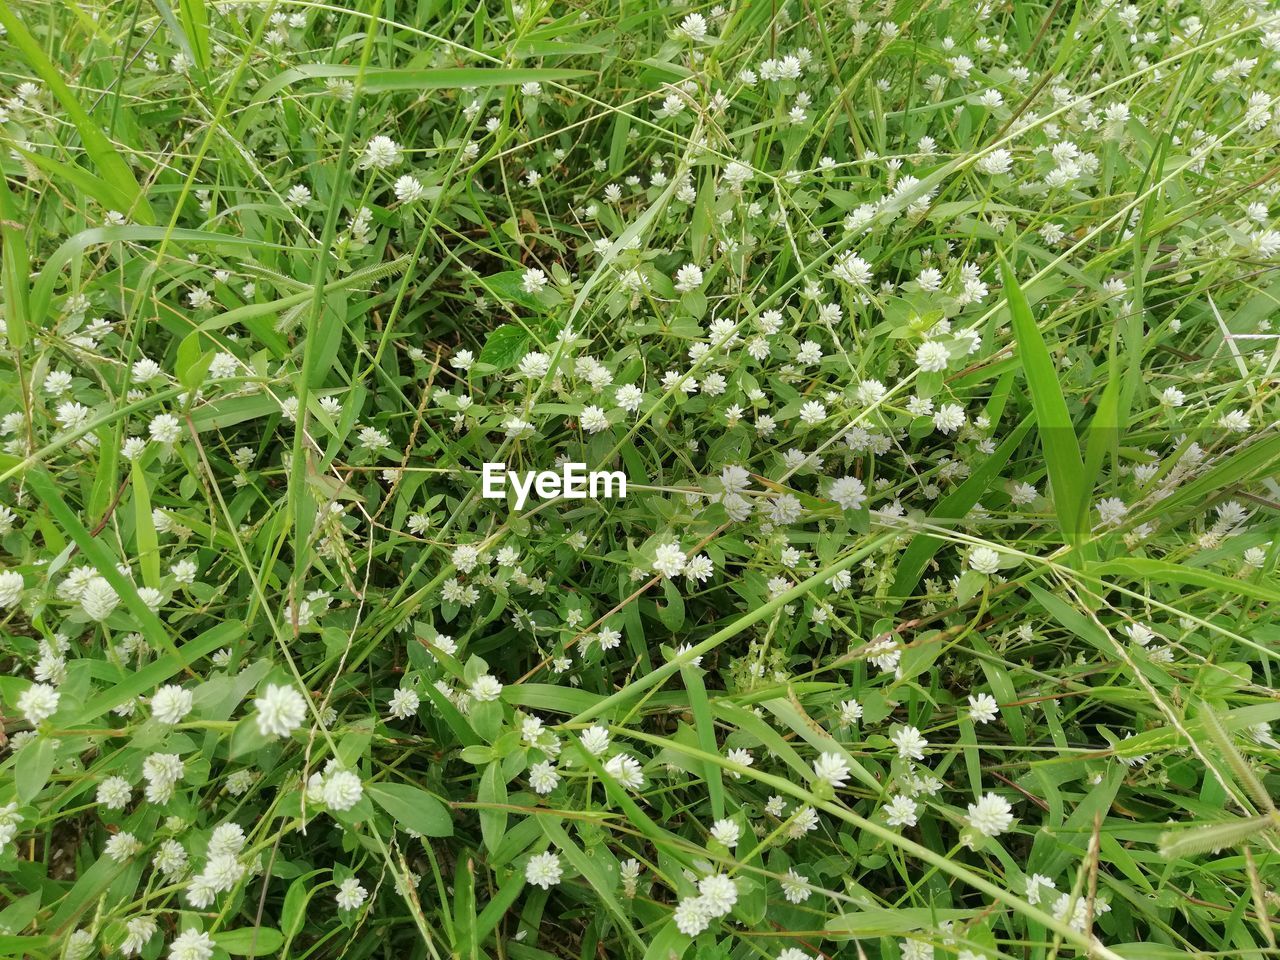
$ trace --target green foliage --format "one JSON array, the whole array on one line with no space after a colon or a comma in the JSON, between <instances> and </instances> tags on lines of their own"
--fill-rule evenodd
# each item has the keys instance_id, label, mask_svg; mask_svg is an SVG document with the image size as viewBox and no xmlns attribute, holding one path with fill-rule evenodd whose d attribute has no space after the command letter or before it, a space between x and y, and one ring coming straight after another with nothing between
<instances>
[{"instance_id":1,"label":"green foliage","mask_svg":"<svg viewBox=\"0 0 1280 960\"><path fill-rule=\"evenodd\" d=\"M0 956L65 960L95 957L737 960L1249 957L1276 953L1278 600L1277 259L1280 16L1244 0L1124 4L735 2L701 8L645 3L52 3L0 0L0 726ZM627 477L626 496L485 498L480 471L496 462L518 475L578 466Z\"/></svg>"}]
</instances>

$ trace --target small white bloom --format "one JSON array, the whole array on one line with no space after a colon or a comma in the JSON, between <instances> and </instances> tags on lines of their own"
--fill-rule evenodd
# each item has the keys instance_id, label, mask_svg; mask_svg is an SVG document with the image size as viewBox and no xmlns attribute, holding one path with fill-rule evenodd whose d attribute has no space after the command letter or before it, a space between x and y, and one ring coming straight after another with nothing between
<instances>
[{"instance_id":1,"label":"small white bloom","mask_svg":"<svg viewBox=\"0 0 1280 960\"><path fill-rule=\"evenodd\" d=\"M402 203L409 204L419 201L425 194L425 188L417 178L411 175L403 175L396 180L393 186L394 196Z\"/></svg>"},{"instance_id":2,"label":"small white bloom","mask_svg":"<svg viewBox=\"0 0 1280 960\"><path fill-rule=\"evenodd\" d=\"M495 676L486 674L479 677L471 686L469 691L472 698L478 702L490 702L498 700L504 687Z\"/></svg>"},{"instance_id":3,"label":"small white bloom","mask_svg":"<svg viewBox=\"0 0 1280 960\"><path fill-rule=\"evenodd\" d=\"M975 804L968 804L968 820L973 829L986 836L995 837L1007 831L1013 823L1012 808L1008 801L996 794L988 793Z\"/></svg>"},{"instance_id":4,"label":"small white bloom","mask_svg":"<svg viewBox=\"0 0 1280 960\"><path fill-rule=\"evenodd\" d=\"M525 878L528 883L538 886L545 890L559 883L563 874L558 855L548 851L532 856L526 865Z\"/></svg>"},{"instance_id":5,"label":"small white bloom","mask_svg":"<svg viewBox=\"0 0 1280 960\"><path fill-rule=\"evenodd\" d=\"M170 684L162 687L153 695L151 702L152 715L159 722L172 725L181 722L192 709L194 701L192 692L179 686Z\"/></svg>"},{"instance_id":6,"label":"small white bloom","mask_svg":"<svg viewBox=\"0 0 1280 960\"><path fill-rule=\"evenodd\" d=\"M416 714L420 705L420 696L414 691L407 688L401 688L396 690L389 700L389 713L391 717L398 719L405 719Z\"/></svg>"},{"instance_id":7,"label":"small white bloom","mask_svg":"<svg viewBox=\"0 0 1280 960\"><path fill-rule=\"evenodd\" d=\"M813 764L815 780L838 788L843 786L850 776L849 767L845 760L837 754L831 753L822 753Z\"/></svg>"},{"instance_id":8,"label":"small white bloom","mask_svg":"<svg viewBox=\"0 0 1280 960\"><path fill-rule=\"evenodd\" d=\"M917 822L917 805L915 801L906 795L900 794L895 796L882 808L886 816L886 821L889 826L899 827L904 826L915 826Z\"/></svg>"},{"instance_id":9,"label":"small white bloom","mask_svg":"<svg viewBox=\"0 0 1280 960\"><path fill-rule=\"evenodd\" d=\"M368 892L355 877L349 877L340 884L335 896L338 907L343 910L356 910L367 900Z\"/></svg>"},{"instance_id":10,"label":"small white bloom","mask_svg":"<svg viewBox=\"0 0 1280 960\"><path fill-rule=\"evenodd\" d=\"M16 703L17 709L31 726L38 726L41 722L54 714L59 706L60 694L54 687L43 683L34 683L18 696Z\"/></svg>"},{"instance_id":11,"label":"small white bloom","mask_svg":"<svg viewBox=\"0 0 1280 960\"><path fill-rule=\"evenodd\" d=\"M988 547L976 546L970 550L968 557L970 568L979 574L990 575L995 573L999 570L1000 562L1000 556L996 551Z\"/></svg>"},{"instance_id":12,"label":"small white bloom","mask_svg":"<svg viewBox=\"0 0 1280 960\"><path fill-rule=\"evenodd\" d=\"M968 696L969 708L968 715L973 722L983 724L993 721L998 714L998 703L990 694L982 693L976 696Z\"/></svg>"},{"instance_id":13,"label":"small white bloom","mask_svg":"<svg viewBox=\"0 0 1280 960\"><path fill-rule=\"evenodd\" d=\"M262 735L275 737L288 736L301 725L306 714L306 700L291 686L284 686L272 684L267 687L262 696L255 700L257 726Z\"/></svg>"},{"instance_id":14,"label":"small white bloom","mask_svg":"<svg viewBox=\"0 0 1280 960\"><path fill-rule=\"evenodd\" d=\"M928 741L915 726L903 726L893 733L890 738L897 748L899 757L903 759L910 759L921 760L928 745Z\"/></svg>"}]
</instances>

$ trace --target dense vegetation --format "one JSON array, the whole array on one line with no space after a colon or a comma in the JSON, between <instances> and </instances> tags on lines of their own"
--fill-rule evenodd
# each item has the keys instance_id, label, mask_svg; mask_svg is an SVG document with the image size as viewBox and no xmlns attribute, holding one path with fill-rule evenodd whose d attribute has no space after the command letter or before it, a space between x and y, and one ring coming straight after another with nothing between
<instances>
[{"instance_id":1,"label":"dense vegetation","mask_svg":"<svg viewBox=\"0 0 1280 960\"><path fill-rule=\"evenodd\" d=\"M962 960L1277 956L1277 581L1280 198L1280 10L1261 0L1078 3L958 0L727 0L713 7L635 1L0 2L0 210L4 335L0 348L0 957L550 958ZM625 498L483 498L483 464L536 472L574 463L627 475Z\"/></svg>"}]
</instances>

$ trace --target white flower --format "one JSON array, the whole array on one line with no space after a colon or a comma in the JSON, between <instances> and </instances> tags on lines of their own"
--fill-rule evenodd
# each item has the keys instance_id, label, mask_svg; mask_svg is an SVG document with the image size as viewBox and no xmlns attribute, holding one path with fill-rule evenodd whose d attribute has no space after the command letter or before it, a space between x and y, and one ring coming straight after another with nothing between
<instances>
[{"instance_id":1,"label":"white flower","mask_svg":"<svg viewBox=\"0 0 1280 960\"><path fill-rule=\"evenodd\" d=\"M393 185L393 192L399 202L407 204L413 203L421 199L425 193L425 189L421 182L415 177L410 175L403 175L396 180Z\"/></svg>"},{"instance_id":2,"label":"white flower","mask_svg":"<svg viewBox=\"0 0 1280 960\"><path fill-rule=\"evenodd\" d=\"M1000 564L1000 556L996 551L988 547L976 546L969 551L968 558L970 568L979 574L990 575L998 571Z\"/></svg>"},{"instance_id":3,"label":"white flower","mask_svg":"<svg viewBox=\"0 0 1280 960\"><path fill-rule=\"evenodd\" d=\"M917 822L917 805L915 801L906 795L900 794L895 796L882 808L886 816L886 821L889 826L915 826Z\"/></svg>"},{"instance_id":4,"label":"white flower","mask_svg":"<svg viewBox=\"0 0 1280 960\"><path fill-rule=\"evenodd\" d=\"M846 476L837 479L830 488L830 497L844 510L856 510L861 508L866 501L866 489L864 483L856 477Z\"/></svg>"},{"instance_id":5,"label":"white flower","mask_svg":"<svg viewBox=\"0 0 1280 960\"><path fill-rule=\"evenodd\" d=\"M645 780L640 763L628 754L622 753L614 756L605 763L604 770L607 774L624 787L633 790L639 790L644 786Z\"/></svg>"},{"instance_id":6,"label":"white flower","mask_svg":"<svg viewBox=\"0 0 1280 960\"><path fill-rule=\"evenodd\" d=\"M1114 497L1101 499L1096 505L1096 509L1099 515L1100 522L1105 526L1114 526L1119 524L1128 512L1128 507L1121 499Z\"/></svg>"},{"instance_id":7,"label":"white flower","mask_svg":"<svg viewBox=\"0 0 1280 960\"><path fill-rule=\"evenodd\" d=\"M897 748L899 758L921 760L924 756L924 750L928 745L928 741L915 726L902 726L890 738Z\"/></svg>"},{"instance_id":8,"label":"white flower","mask_svg":"<svg viewBox=\"0 0 1280 960\"><path fill-rule=\"evenodd\" d=\"M702 583L709 579L714 572L714 562L705 554L699 554L687 560L684 571L684 575L692 583ZM695 666L700 662L700 658L695 658Z\"/></svg>"},{"instance_id":9,"label":"white flower","mask_svg":"<svg viewBox=\"0 0 1280 960\"><path fill-rule=\"evenodd\" d=\"M119 598L115 591L105 578L96 575L85 586L80 596L80 604L84 614L92 620L100 622L106 620L119 604Z\"/></svg>"},{"instance_id":10,"label":"white flower","mask_svg":"<svg viewBox=\"0 0 1280 960\"><path fill-rule=\"evenodd\" d=\"M687 293L697 289L702 285L704 278L702 269L694 264L685 264L677 270L674 287L678 292Z\"/></svg>"},{"instance_id":11,"label":"white flower","mask_svg":"<svg viewBox=\"0 0 1280 960\"><path fill-rule=\"evenodd\" d=\"M725 166L722 176L734 191L740 190L745 183L752 179L753 172L750 166L735 160Z\"/></svg>"},{"instance_id":12,"label":"white flower","mask_svg":"<svg viewBox=\"0 0 1280 960\"><path fill-rule=\"evenodd\" d=\"M608 731L605 727L595 725L580 733L580 741L584 749L593 756L602 756L608 749L610 742Z\"/></svg>"},{"instance_id":13,"label":"white flower","mask_svg":"<svg viewBox=\"0 0 1280 960\"><path fill-rule=\"evenodd\" d=\"M590 434L601 432L609 427L609 422L604 410L600 407L595 405L591 405L584 408L579 418L580 423L584 431Z\"/></svg>"},{"instance_id":14,"label":"white flower","mask_svg":"<svg viewBox=\"0 0 1280 960\"><path fill-rule=\"evenodd\" d=\"M405 688L401 688L396 690L389 700L389 713L391 717L398 719L405 719L414 715L420 707L420 697L415 691Z\"/></svg>"},{"instance_id":15,"label":"white flower","mask_svg":"<svg viewBox=\"0 0 1280 960\"><path fill-rule=\"evenodd\" d=\"M532 856L526 865L525 878L528 883L538 886L545 890L559 883L563 874L558 855L548 851Z\"/></svg>"},{"instance_id":16,"label":"white flower","mask_svg":"<svg viewBox=\"0 0 1280 960\"><path fill-rule=\"evenodd\" d=\"M151 702L152 715L159 722L172 725L180 722L193 708L193 693L179 686L170 684L162 687L153 695Z\"/></svg>"},{"instance_id":17,"label":"white flower","mask_svg":"<svg viewBox=\"0 0 1280 960\"><path fill-rule=\"evenodd\" d=\"M968 820L973 829L986 836L995 837L1007 831L1013 823L1012 808L1008 801L996 794L988 793L975 804L968 804Z\"/></svg>"},{"instance_id":18,"label":"white flower","mask_svg":"<svg viewBox=\"0 0 1280 960\"><path fill-rule=\"evenodd\" d=\"M709 831L712 838L730 848L736 846L741 836L741 829L738 824L728 818L717 820Z\"/></svg>"},{"instance_id":19,"label":"white flower","mask_svg":"<svg viewBox=\"0 0 1280 960\"><path fill-rule=\"evenodd\" d=\"M653 567L654 572L668 578L674 578L684 569L686 562L686 557L684 552L678 544L673 542L659 545L656 549Z\"/></svg>"},{"instance_id":20,"label":"white flower","mask_svg":"<svg viewBox=\"0 0 1280 960\"><path fill-rule=\"evenodd\" d=\"M381 169L387 169L398 165L401 160L401 147L394 141L386 136L379 135L374 137L368 142L362 158L361 165L366 168Z\"/></svg>"},{"instance_id":21,"label":"white flower","mask_svg":"<svg viewBox=\"0 0 1280 960\"><path fill-rule=\"evenodd\" d=\"M121 952L126 956L139 955L158 929L157 921L153 917L143 915L132 918L126 922L126 936L120 947Z\"/></svg>"},{"instance_id":22,"label":"white flower","mask_svg":"<svg viewBox=\"0 0 1280 960\"><path fill-rule=\"evenodd\" d=\"M16 703L17 709L32 726L38 726L41 722L54 714L59 706L60 694L54 687L43 683L35 683L18 696Z\"/></svg>"},{"instance_id":23,"label":"white flower","mask_svg":"<svg viewBox=\"0 0 1280 960\"><path fill-rule=\"evenodd\" d=\"M541 292L546 286L548 281L546 275L542 270L535 268L528 268L523 273L521 286L524 293L535 294Z\"/></svg>"},{"instance_id":24,"label":"white flower","mask_svg":"<svg viewBox=\"0 0 1280 960\"><path fill-rule=\"evenodd\" d=\"M166 444L173 444L181 435L182 429L181 424L176 416L169 414L161 414L152 419L149 424L149 432L152 439L159 443Z\"/></svg>"},{"instance_id":25,"label":"white flower","mask_svg":"<svg viewBox=\"0 0 1280 960\"><path fill-rule=\"evenodd\" d=\"M841 702L839 706L840 716L841 723L846 726L851 726L858 722L863 716L863 706L855 699L850 699Z\"/></svg>"},{"instance_id":26,"label":"white flower","mask_svg":"<svg viewBox=\"0 0 1280 960\"><path fill-rule=\"evenodd\" d=\"M698 889L706 909L714 916L718 917L726 914L732 909L738 898L738 890L732 877L717 873L705 877L698 882Z\"/></svg>"},{"instance_id":27,"label":"white flower","mask_svg":"<svg viewBox=\"0 0 1280 960\"><path fill-rule=\"evenodd\" d=\"M132 795L131 786L127 780L119 776L112 776L103 780L97 789L96 799L98 803L109 809L117 810L122 809L129 803Z\"/></svg>"},{"instance_id":28,"label":"white flower","mask_svg":"<svg viewBox=\"0 0 1280 960\"><path fill-rule=\"evenodd\" d=\"M357 804L363 795L362 783L355 773L339 769L334 769L326 773L320 791L321 800L330 810L341 811L349 810Z\"/></svg>"},{"instance_id":29,"label":"white flower","mask_svg":"<svg viewBox=\"0 0 1280 960\"><path fill-rule=\"evenodd\" d=\"M850 772L846 761L837 754L823 752L813 764L814 776L817 781L836 787L842 787L849 778Z\"/></svg>"},{"instance_id":30,"label":"white flower","mask_svg":"<svg viewBox=\"0 0 1280 960\"><path fill-rule=\"evenodd\" d=\"M987 174L992 175L1008 173L1012 164L1012 154L1006 149L1001 148L993 151L979 159L977 163L978 169Z\"/></svg>"},{"instance_id":31,"label":"white flower","mask_svg":"<svg viewBox=\"0 0 1280 960\"><path fill-rule=\"evenodd\" d=\"M207 853L209 857L232 856L238 855L247 843L247 838L242 827L234 822L219 824L212 833L208 844Z\"/></svg>"},{"instance_id":32,"label":"white flower","mask_svg":"<svg viewBox=\"0 0 1280 960\"><path fill-rule=\"evenodd\" d=\"M108 840L104 849L105 854L117 863L123 862L133 857L142 850L142 845L133 834L123 831L111 836Z\"/></svg>"},{"instance_id":33,"label":"white flower","mask_svg":"<svg viewBox=\"0 0 1280 960\"><path fill-rule=\"evenodd\" d=\"M158 754L150 754L143 762L143 777L148 783L143 795L149 803L166 803L172 798L175 785L184 776L185 766L178 754Z\"/></svg>"},{"instance_id":34,"label":"white flower","mask_svg":"<svg viewBox=\"0 0 1280 960\"><path fill-rule=\"evenodd\" d=\"M933 416L933 422L936 429L943 433L953 433L962 427L966 421L966 416L962 407L953 403L944 403L936 410Z\"/></svg>"},{"instance_id":35,"label":"white flower","mask_svg":"<svg viewBox=\"0 0 1280 960\"><path fill-rule=\"evenodd\" d=\"M168 960L209 960L213 955L215 943L208 933L198 931L190 928L175 938L170 947Z\"/></svg>"},{"instance_id":36,"label":"white flower","mask_svg":"<svg viewBox=\"0 0 1280 960\"><path fill-rule=\"evenodd\" d=\"M338 907L343 910L356 910L366 901L368 894L367 890L362 886L357 878L349 877L341 882L336 893L335 898Z\"/></svg>"},{"instance_id":37,"label":"white flower","mask_svg":"<svg viewBox=\"0 0 1280 960\"><path fill-rule=\"evenodd\" d=\"M817 828L819 821L817 813L810 806L801 806L794 814L787 828L786 836L791 839L798 839Z\"/></svg>"},{"instance_id":38,"label":"white flower","mask_svg":"<svg viewBox=\"0 0 1280 960\"><path fill-rule=\"evenodd\" d=\"M802 405L799 414L799 419L804 423L808 425L815 425L821 422L826 418L827 414L826 408L821 402L815 401L808 401Z\"/></svg>"},{"instance_id":39,"label":"white flower","mask_svg":"<svg viewBox=\"0 0 1280 960\"><path fill-rule=\"evenodd\" d=\"M25 587L24 575L15 571L5 571L0 574L0 609L10 608L19 604Z\"/></svg>"},{"instance_id":40,"label":"white flower","mask_svg":"<svg viewBox=\"0 0 1280 960\"><path fill-rule=\"evenodd\" d=\"M485 674L476 679L470 688L470 694L473 699L479 702L490 702L498 700L504 687L493 675Z\"/></svg>"},{"instance_id":41,"label":"white flower","mask_svg":"<svg viewBox=\"0 0 1280 960\"><path fill-rule=\"evenodd\" d=\"M530 786L540 795L547 795L555 789L559 782L560 777L553 764L546 761L541 761L533 765L530 769L529 778Z\"/></svg>"},{"instance_id":42,"label":"white flower","mask_svg":"<svg viewBox=\"0 0 1280 960\"><path fill-rule=\"evenodd\" d=\"M535 351L527 354L521 359L518 365L518 372L527 379L536 379L546 376L550 369L551 358L545 353Z\"/></svg>"},{"instance_id":43,"label":"white flower","mask_svg":"<svg viewBox=\"0 0 1280 960\"><path fill-rule=\"evenodd\" d=\"M152 864L167 880L171 881L181 878L186 871L188 863L188 857L186 851L178 841L170 839L161 843L159 848L152 859Z\"/></svg>"},{"instance_id":44,"label":"white flower","mask_svg":"<svg viewBox=\"0 0 1280 960\"><path fill-rule=\"evenodd\" d=\"M673 919L678 930L686 936L694 937L706 930L714 916L709 909L703 896L685 898L679 902L673 914Z\"/></svg>"},{"instance_id":45,"label":"white flower","mask_svg":"<svg viewBox=\"0 0 1280 960\"><path fill-rule=\"evenodd\" d=\"M185 584L193 584L198 571L197 563L191 559L183 559L172 565L170 571L176 581Z\"/></svg>"},{"instance_id":46,"label":"white flower","mask_svg":"<svg viewBox=\"0 0 1280 960\"><path fill-rule=\"evenodd\" d=\"M1025 885L1027 902L1033 905L1039 904L1041 899L1041 886L1050 890L1056 889L1056 884L1052 878L1039 874L1033 874L1026 878Z\"/></svg>"},{"instance_id":47,"label":"white flower","mask_svg":"<svg viewBox=\"0 0 1280 960\"><path fill-rule=\"evenodd\" d=\"M1235 433L1246 433L1250 428L1250 417L1245 411L1233 410L1222 415L1217 423L1226 430Z\"/></svg>"},{"instance_id":48,"label":"white flower","mask_svg":"<svg viewBox=\"0 0 1280 960\"><path fill-rule=\"evenodd\" d=\"M255 702L257 727L262 735L275 737L288 736L301 725L306 714L306 700L293 687L271 684Z\"/></svg>"},{"instance_id":49,"label":"white flower","mask_svg":"<svg viewBox=\"0 0 1280 960\"><path fill-rule=\"evenodd\" d=\"M707 23L705 17L698 13L689 13L681 22L677 31L695 43L706 39L708 32Z\"/></svg>"},{"instance_id":50,"label":"white flower","mask_svg":"<svg viewBox=\"0 0 1280 960\"><path fill-rule=\"evenodd\" d=\"M990 694L982 693L976 696L968 696L969 708L968 714L970 719L976 723L984 724L993 721L998 713L998 703Z\"/></svg>"},{"instance_id":51,"label":"white flower","mask_svg":"<svg viewBox=\"0 0 1280 960\"><path fill-rule=\"evenodd\" d=\"M949 352L944 344L937 341L926 341L918 347L915 357L918 368L923 372L940 372L946 370L949 362Z\"/></svg>"},{"instance_id":52,"label":"white flower","mask_svg":"<svg viewBox=\"0 0 1280 960\"><path fill-rule=\"evenodd\" d=\"M840 256L832 270L832 276L852 285L861 286L869 284L872 278L872 268L868 262L854 253L848 252Z\"/></svg>"},{"instance_id":53,"label":"white flower","mask_svg":"<svg viewBox=\"0 0 1280 960\"><path fill-rule=\"evenodd\" d=\"M807 878L796 872L793 868L789 868L785 876L781 879L780 883L786 900L793 904L799 904L808 899L812 892L808 884Z\"/></svg>"},{"instance_id":54,"label":"white flower","mask_svg":"<svg viewBox=\"0 0 1280 960\"><path fill-rule=\"evenodd\" d=\"M139 597L148 608L153 612L158 611L165 601L164 594L157 589L145 586L138 588L138 593Z\"/></svg>"},{"instance_id":55,"label":"white flower","mask_svg":"<svg viewBox=\"0 0 1280 960\"><path fill-rule=\"evenodd\" d=\"M635 412L643 400L643 393L636 385L625 385L618 388L615 394L615 400L619 407L630 413Z\"/></svg>"}]
</instances>

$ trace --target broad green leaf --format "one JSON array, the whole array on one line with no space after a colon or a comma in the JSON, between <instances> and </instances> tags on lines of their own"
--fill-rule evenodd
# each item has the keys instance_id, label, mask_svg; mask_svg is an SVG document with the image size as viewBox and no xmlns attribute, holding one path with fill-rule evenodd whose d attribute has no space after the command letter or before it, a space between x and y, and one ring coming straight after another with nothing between
<instances>
[{"instance_id":1,"label":"broad green leaf","mask_svg":"<svg viewBox=\"0 0 1280 960\"><path fill-rule=\"evenodd\" d=\"M275 955L284 942L284 937L278 929L266 927L246 927L233 930L214 933L213 938L218 947L234 956L243 956L258 957Z\"/></svg>"},{"instance_id":2,"label":"broad green leaf","mask_svg":"<svg viewBox=\"0 0 1280 960\"><path fill-rule=\"evenodd\" d=\"M453 835L453 822L448 808L437 798L423 789L404 783L379 783L369 785L366 790L370 797L404 827L428 837L444 837Z\"/></svg>"},{"instance_id":3,"label":"broad green leaf","mask_svg":"<svg viewBox=\"0 0 1280 960\"><path fill-rule=\"evenodd\" d=\"M478 358L479 362L491 365L500 371L514 366L529 349L529 335L527 331L517 326L508 324L499 327L490 332Z\"/></svg>"},{"instance_id":4,"label":"broad green leaf","mask_svg":"<svg viewBox=\"0 0 1280 960\"><path fill-rule=\"evenodd\" d=\"M481 805L479 812L482 836L486 849L492 853L498 849L505 835L508 820L506 784L502 776L502 763L495 761L486 766L480 780L476 801Z\"/></svg>"},{"instance_id":5,"label":"broad green leaf","mask_svg":"<svg viewBox=\"0 0 1280 960\"><path fill-rule=\"evenodd\" d=\"M196 390L202 386L215 355L215 351L206 349L208 338L198 331L193 331L181 340L178 347L175 368L175 374L181 384L189 390Z\"/></svg>"},{"instance_id":6,"label":"broad green leaf","mask_svg":"<svg viewBox=\"0 0 1280 960\"><path fill-rule=\"evenodd\" d=\"M28 803L35 799L47 782L57 761L57 741L51 736L40 736L17 752L14 773L14 782L19 803Z\"/></svg>"},{"instance_id":7,"label":"broad green leaf","mask_svg":"<svg viewBox=\"0 0 1280 960\"><path fill-rule=\"evenodd\" d=\"M291 882L285 896L280 915L280 925L282 934L288 939L296 937L303 929L307 916L307 907L311 898L316 891L310 881L326 871L317 869L297 877Z\"/></svg>"}]
</instances>

